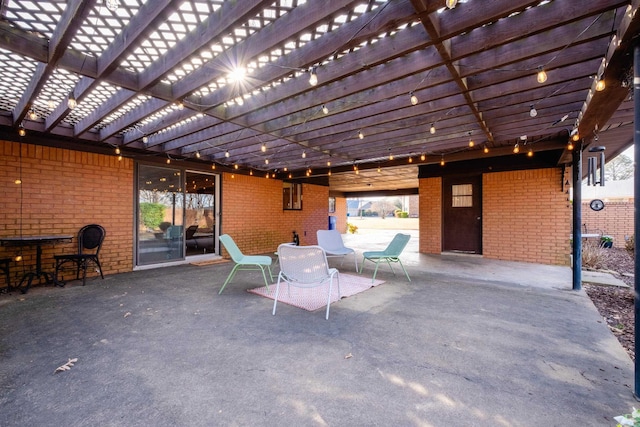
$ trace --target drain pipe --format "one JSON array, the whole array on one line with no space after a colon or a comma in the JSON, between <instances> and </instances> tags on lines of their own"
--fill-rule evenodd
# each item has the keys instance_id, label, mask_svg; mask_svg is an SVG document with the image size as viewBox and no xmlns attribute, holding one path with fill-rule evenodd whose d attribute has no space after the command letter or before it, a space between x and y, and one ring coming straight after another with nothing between
<instances>
[{"instance_id":1,"label":"drain pipe","mask_svg":"<svg viewBox=\"0 0 640 427\"><path fill-rule=\"evenodd\" d=\"M581 276L582 264L582 230L581 226L582 220L582 207L581 184L582 146L581 142L575 144L572 153L573 208L572 243L573 262L572 279L573 290L581 290L582 274Z\"/></svg>"},{"instance_id":2,"label":"drain pipe","mask_svg":"<svg viewBox=\"0 0 640 427\"><path fill-rule=\"evenodd\" d=\"M638 239L638 234L640 230L640 221L638 213L640 210L640 176L637 170L638 165L640 161L640 46L637 42L634 48L634 64L633 68L634 72L633 86L634 106L634 165L636 169L634 172L634 265L635 269L634 288L635 292L634 301L634 307L635 319L640 319L640 298L639 294L640 288L640 261L638 255L639 248ZM640 357L635 357L634 367L635 369L635 375L634 394L637 400L640 395ZM635 320L634 333L635 338L634 349L635 354L638 355L640 350L640 321Z\"/></svg>"}]
</instances>

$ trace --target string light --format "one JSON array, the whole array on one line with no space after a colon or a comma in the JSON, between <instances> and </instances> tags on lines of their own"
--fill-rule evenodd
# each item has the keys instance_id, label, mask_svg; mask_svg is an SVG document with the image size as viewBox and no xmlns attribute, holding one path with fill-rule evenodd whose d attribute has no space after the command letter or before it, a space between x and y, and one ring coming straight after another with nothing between
<instances>
[{"instance_id":1,"label":"string light","mask_svg":"<svg viewBox=\"0 0 640 427\"><path fill-rule=\"evenodd\" d=\"M568 144L567 148L570 152L571 151L574 149L574 146L572 142L570 141Z\"/></svg>"},{"instance_id":2,"label":"string light","mask_svg":"<svg viewBox=\"0 0 640 427\"><path fill-rule=\"evenodd\" d=\"M445 3L446 7L450 9L454 9L457 4L457 0L446 0Z\"/></svg>"},{"instance_id":3,"label":"string light","mask_svg":"<svg viewBox=\"0 0 640 427\"><path fill-rule=\"evenodd\" d=\"M312 86L316 86L318 82L317 73L317 67L315 66L313 67L312 67L310 71L309 84Z\"/></svg>"},{"instance_id":4,"label":"string light","mask_svg":"<svg viewBox=\"0 0 640 427\"><path fill-rule=\"evenodd\" d=\"M26 131L24 127L21 125L18 130L18 132L19 136L24 137L26 135Z\"/></svg>"},{"instance_id":5,"label":"string light","mask_svg":"<svg viewBox=\"0 0 640 427\"><path fill-rule=\"evenodd\" d=\"M306 151L303 150L301 157L304 159L305 157L306 159L307 154L306 156Z\"/></svg>"},{"instance_id":6,"label":"string light","mask_svg":"<svg viewBox=\"0 0 640 427\"><path fill-rule=\"evenodd\" d=\"M432 124L430 128L430 134L435 134L436 132L435 124Z\"/></svg>"},{"instance_id":7,"label":"string light","mask_svg":"<svg viewBox=\"0 0 640 427\"><path fill-rule=\"evenodd\" d=\"M529 157L533 157L534 153L532 149L533 148L529 148L528 153L527 151L527 156Z\"/></svg>"},{"instance_id":8,"label":"string light","mask_svg":"<svg viewBox=\"0 0 640 427\"><path fill-rule=\"evenodd\" d=\"M423 152L420 157L421 161L425 161L426 160L426 156Z\"/></svg>"},{"instance_id":9,"label":"string light","mask_svg":"<svg viewBox=\"0 0 640 427\"><path fill-rule=\"evenodd\" d=\"M230 156L230 154L228 150L224 152L226 153L224 154L225 158L229 158Z\"/></svg>"},{"instance_id":10,"label":"string light","mask_svg":"<svg viewBox=\"0 0 640 427\"><path fill-rule=\"evenodd\" d=\"M115 154L117 155L121 154L121 151L119 147L116 147L115 150Z\"/></svg>"},{"instance_id":11,"label":"string light","mask_svg":"<svg viewBox=\"0 0 640 427\"><path fill-rule=\"evenodd\" d=\"M380 173L382 172L381 168L379 165L377 168L377 172Z\"/></svg>"},{"instance_id":12,"label":"string light","mask_svg":"<svg viewBox=\"0 0 640 427\"><path fill-rule=\"evenodd\" d=\"M520 150L519 145L517 142L514 146L513 151L513 153L518 154Z\"/></svg>"},{"instance_id":13,"label":"string light","mask_svg":"<svg viewBox=\"0 0 640 427\"><path fill-rule=\"evenodd\" d=\"M212 164L211 169L214 170L216 169L216 165L214 164Z\"/></svg>"},{"instance_id":14,"label":"string light","mask_svg":"<svg viewBox=\"0 0 640 427\"><path fill-rule=\"evenodd\" d=\"M547 78L547 75L543 67L539 67L537 75L537 79L538 83L542 83L546 82Z\"/></svg>"},{"instance_id":15,"label":"string light","mask_svg":"<svg viewBox=\"0 0 640 427\"><path fill-rule=\"evenodd\" d=\"M325 107L327 106L323 104L322 109L322 111L325 115L329 113L329 111L328 107Z\"/></svg>"},{"instance_id":16,"label":"string light","mask_svg":"<svg viewBox=\"0 0 640 427\"><path fill-rule=\"evenodd\" d=\"M474 147L475 144L473 140L470 139L468 144L469 146L470 147Z\"/></svg>"},{"instance_id":17,"label":"string light","mask_svg":"<svg viewBox=\"0 0 640 427\"><path fill-rule=\"evenodd\" d=\"M578 134L576 130L576 133L574 134L573 135L571 139L573 140L571 141L577 142L580 138L579 132Z\"/></svg>"},{"instance_id":18,"label":"string light","mask_svg":"<svg viewBox=\"0 0 640 427\"><path fill-rule=\"evenodd\" d=\"M118 158L117 156L118 161L122 161L123 157L122 155L118 155Z\"/></svg>"},{"instance_id":19,"label":"string light","mask_svg":"<svg viewBox=\"0 0 640 427\"><path fill-rule=\"evenodd\" d=\"M599 92L604 90L606 88L606 84L604 79L599 79L596 84L595 89L595 90Z\"/></svg>"},{"instance_id":20,"label":"string light","mask_svg":"<svg viewBox=\"0 0 640 427\"><path fill-rule=\"evenodd\" d=\"M413 161L412 157L410 156L408 159L408 163L412 163Z\"/></svg>"},{"instance_id":21,"label":"string light","mask_svg":"<svg viewBox=\"0 0 640 427\"><path fill-rule=\"evenodd\" d=\"M360 129L358 132L358 137L359 139L363 139L364 137L364 135Z\"/></svg>"},{"instance_id":22,"label":"string light","mask_svg":"<svg viewBox=\"0 0 640 427\"><path fill-rule=\"evenodd\" d=\"M265 160L265 164L269 165L267 164L269 164L269 160L267 157Z\"/></svg>"},{"instance_id":23,"label":"string light","mask_svg":"<svg viewBox=\"0 0 640 427\"><path fill-rule=\"evenodd\" d=\"M418 99L416 95L412 92L410 92L410 101L412 105L417 105L418 103Z\"/></svg>"},{"instance_id":24,"label":"string light","mask_svg":"<svg viewBox=\"0 0 640 427\"><path fill-rule=\"evenodd\" d=\"M261 150L262 152L266 152L267 148L265 143L264 142L261 146Z\"/></svg>"},{"instance_id":25,"label":"string light","mask_svg":"<svg viewBox=\"0 0 640 427\"><path fill-rule=\"evenodd\" d=\"M149 143L148 142L148 137L145 135L144 137L143 135L142 142L145 144Z\"/></svg>"},{"instance_id":26,"label":"string light","mask_svg":"<svg viewBox=\"0 0 640 427\"><path fill-rule=\"evenodd\" d=\"M534 106L535 105L531 105L530 108L529 114L532 118L537 116L537 111Z\"/></svg>"},{"instance_id":27,"label":"string light","mask_svg":"<svg viewBox=\"0 0 640 427\"><path fill-rule=\"evenodd\" d=\"M441 166L444 166L445 164L444 155L442 155L440 163Z\"/></svg>"},{"instance_id":28,"label":"string light","mask_svg":"<svg viewBox=\"0 0 640 427\"><path fill-rule=\"evenodd\" d=\"M30 120L36 120L38 117L37 113L33 110L30 110L28 115L29 115Z\"/></svg>"},{"instance_id":29,"label":"string light","mask_svg":"<svg viewBox=\"0 0 640 427\"><path fill-rule=\"evenodd\" d=\"M76 108L77 104L77 102L73 93L70 93L68 99L67 105L69 109L73 109Z\"/></svg>"},{"instance_id":30,"label":"string light","mask_svg":"<svg viewBox=\"0 0 640 427\"><path fill-rule=\"evenodd\" d=\"M201 156L198 150L197 152L196 150L195 157L199 159Z\"/></svg>"},{"instance_id":31,"label":"string light","mask_svg":"<svg viewBox=\"0 0 640 427\"><path fill-rule=\"evenodd\" d=\"M390 153L389 156L389 160L392 160L390 161L394 160L394 158L393 154Z\"/></svg>"},{"instance_id":32,"label":"string light","mask_svg":"<svg viewBox=\"0 0 640 427\"><path fill-rule=\"evenodd\" d=\"M55 104L53 100L51 99L49 99L47 103L48 108L49 110L53 110L55 108Z\"/></svg>"},{"instance_id":33,"label":"string light","mask_svg":"<svg viewBox=\"0 0 640 427\"><path fill-rule=\"evenodd\" d=\"M252 175L253 177L253 170L251 169L249 173L251 177Z\"/></svg>"},{"instance_id":34,"label":"string light","mask_svg":"<svg viewBox=\"0 0 640 427\"><path fill-rule=\"evenodd\" d=\"M489 153L489 149L487 145L485 145L483 149L483 152L486 153L484 154Z\"/></svg>"},{"instance_id":35,"label":"string light","mask_svg":"<svg viewBox=\"0 0 640 427\"><path fill-rule=\"evenodd\" d=\"M119 5L119 0L105 0L105 4L108 10L112 11L116 11L118 9Z\"/></svg>"},{"instance_id":36,"label":"string light","mask_svg":"<svg viewBox=\"0 0 640 427\"><path fill-rule=\"evenodd\" d=\"M238 170L239 169L239 165L237 163L233 165L234 169Z\"/></svg>"},{"instance_id":37,"label":"string light","mask_svg":"<svg viewBox=\"0 0 640 427\"><path fill-rule=\"evenodd\" d=\"M171 163L171 159L169 158L167 158L166 163L166 164L170 164Z\"/></svg>"},{"instance_id":38,"label":"string light","mask_svg":"<svg viewBox=\"0 0 640 427\"><path fill-rule=\"evenodd\" d=\"M331 165L331 161L327 161L327 166L330 167Z\"/></svg>"}]
</instances>

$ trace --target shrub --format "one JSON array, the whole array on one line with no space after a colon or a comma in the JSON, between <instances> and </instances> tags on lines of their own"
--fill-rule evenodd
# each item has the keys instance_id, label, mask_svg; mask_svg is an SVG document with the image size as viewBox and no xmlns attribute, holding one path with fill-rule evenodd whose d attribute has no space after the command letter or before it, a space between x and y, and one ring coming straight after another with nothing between
<instances>
[{"instance_id":1,"label":"shrub","mask_svg":"<svg viewBox=\"0 0 640 427\"><path fill-rule=\"evenodd\" d=\"M162 221L163 220L165 207L164 205L157 203L140 203L140 214L142 222L145 226L153 229L157 228Z\"/></svg>"},{"instance_id":2,"label":"shrub","mask_svg":"<svg viewBox=\"0 0 640 427\"><path fill-rule=\"evenodd\" d=\"M582 246L582 266L585 267L596 269L602 268L602 262L604 258L605 254L603 252L605 249L601 247L599 243L587 241Z\"/></svg>"},{"instance_id":3,"label":"shrub","mask_svg":"<svg viewBox=\"0 0 640 427\"><path fill-rule=\"evenodd\" d=\"M628 237L625 242L625 249L633 254L635 250L635 242L634 235L632 235Z\"/></svg>"},{"instance_id":4,"label":"shrub","mask_svg":"<svg viewBox=\"0 0 640 427\"><path fill-rule=\"evenodd\" d=\"M349 223L347 223L348 232L352 234L355 234L357 231L358 227L356 225Z\"/></svg>"}]
</instances>

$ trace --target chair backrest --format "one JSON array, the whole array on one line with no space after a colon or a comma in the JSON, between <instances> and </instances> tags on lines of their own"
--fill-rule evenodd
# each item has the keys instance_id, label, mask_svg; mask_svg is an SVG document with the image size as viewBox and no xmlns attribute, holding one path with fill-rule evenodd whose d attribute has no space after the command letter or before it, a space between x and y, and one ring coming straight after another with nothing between
<instances>
[{"instance_id":1,"label":"chair backrest","mask_svg":"<svg viewBox=\"0 0 640 427\"><path fill-rule=\"evenodd\" d=\"M244 258L244 254L240 250L232 238L228 234L224 234L219 236L220 243L221 242L235 263L239 263Z\"/></svg>"},{"instance_id":2,"label":"chair backrest","mask_svg":"<svg viewBox=\"0 0 640 427\"><path fill-rule=\"evenodd\" d=\"M384 251L386 256L395 257L399 257L402 252L406 246L411 236L406 234L398 233L394 237L387 247Z\"/></svg>"},{"instance_id":3,"label":"chair backrest","mask_svg":"<svg viewBox=\"0 0 640 427\"><path fill-rule=\"evenodd\" d=\"M82 254L87 251L91 251L97 255L100 249L106 235L105 229L101 226L97 224L90 224L81 228L78 233L78 253Z\"/></svg>"},{"instance_id":4,"label":"chair backrest","mask_svg":"<svg viewBox=\"0 0 640 427\"><path fill-rule=\"evenodd\" d=\"M340 233L336 230L317 230L317 236L318 246L322 247L326 251L335 251L345 249L345 247Z\"/></svg>"},{"instance_id":5,"label":"chair backrest","mask_svg":"<svg viewBox=\"0 0 640 427\"><path fill-rule=\"evenodd\" d=\"M198 225L192 225L188 227L185 232L185 237L187 240L192 239L194 235L198 228Z\"/></svg>"},{"instance_id":6,"label":"chair backrest","mask_svg":"<svg viewBox=\"0 0 640 427\"><path fill-rule=\"evenodd\" d=\"M278 248L278 255L281 272L286 276L287 280L301 284L311 284L320 282L326 278L330 277L330 273L325 251L319 246L297 246L286 244L281 244Z\"/></svg>"}]
</instances>

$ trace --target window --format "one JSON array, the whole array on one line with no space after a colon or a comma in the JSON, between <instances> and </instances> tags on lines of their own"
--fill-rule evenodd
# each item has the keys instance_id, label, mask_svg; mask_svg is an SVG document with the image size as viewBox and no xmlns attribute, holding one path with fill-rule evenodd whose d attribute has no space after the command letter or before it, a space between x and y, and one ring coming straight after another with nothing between
<instances>
[{"instance_id":1,"label":"window","mask_svg":"<svg viewBox=\"0 0 640 427\"><path fill-rule=\"evenodd\" d=\"M335 213L336 207L336 198L334 197L329 197L329 203L328 201L329 210L328 208L329 213Z\"/></svg>"},{"instance_id":2,"label":"window","mask_svg":"<svg viewBox=\"0 0 640 427\"><path fill-rule=\"evenodd\" d=\"M288 210L302 210L302 184L298 183L283 182L283 209Z\"/></svg>"},{"instance_id":3,"label":"window","mask_svg":"<svg viewBox=\"0 0 640 427\"><path fill-rule=\"evenodd\" d=\"M452 185L452 207L473 207L473 197L472 184L461 184L459 185Z\"/></svg>"}]
</instances>

